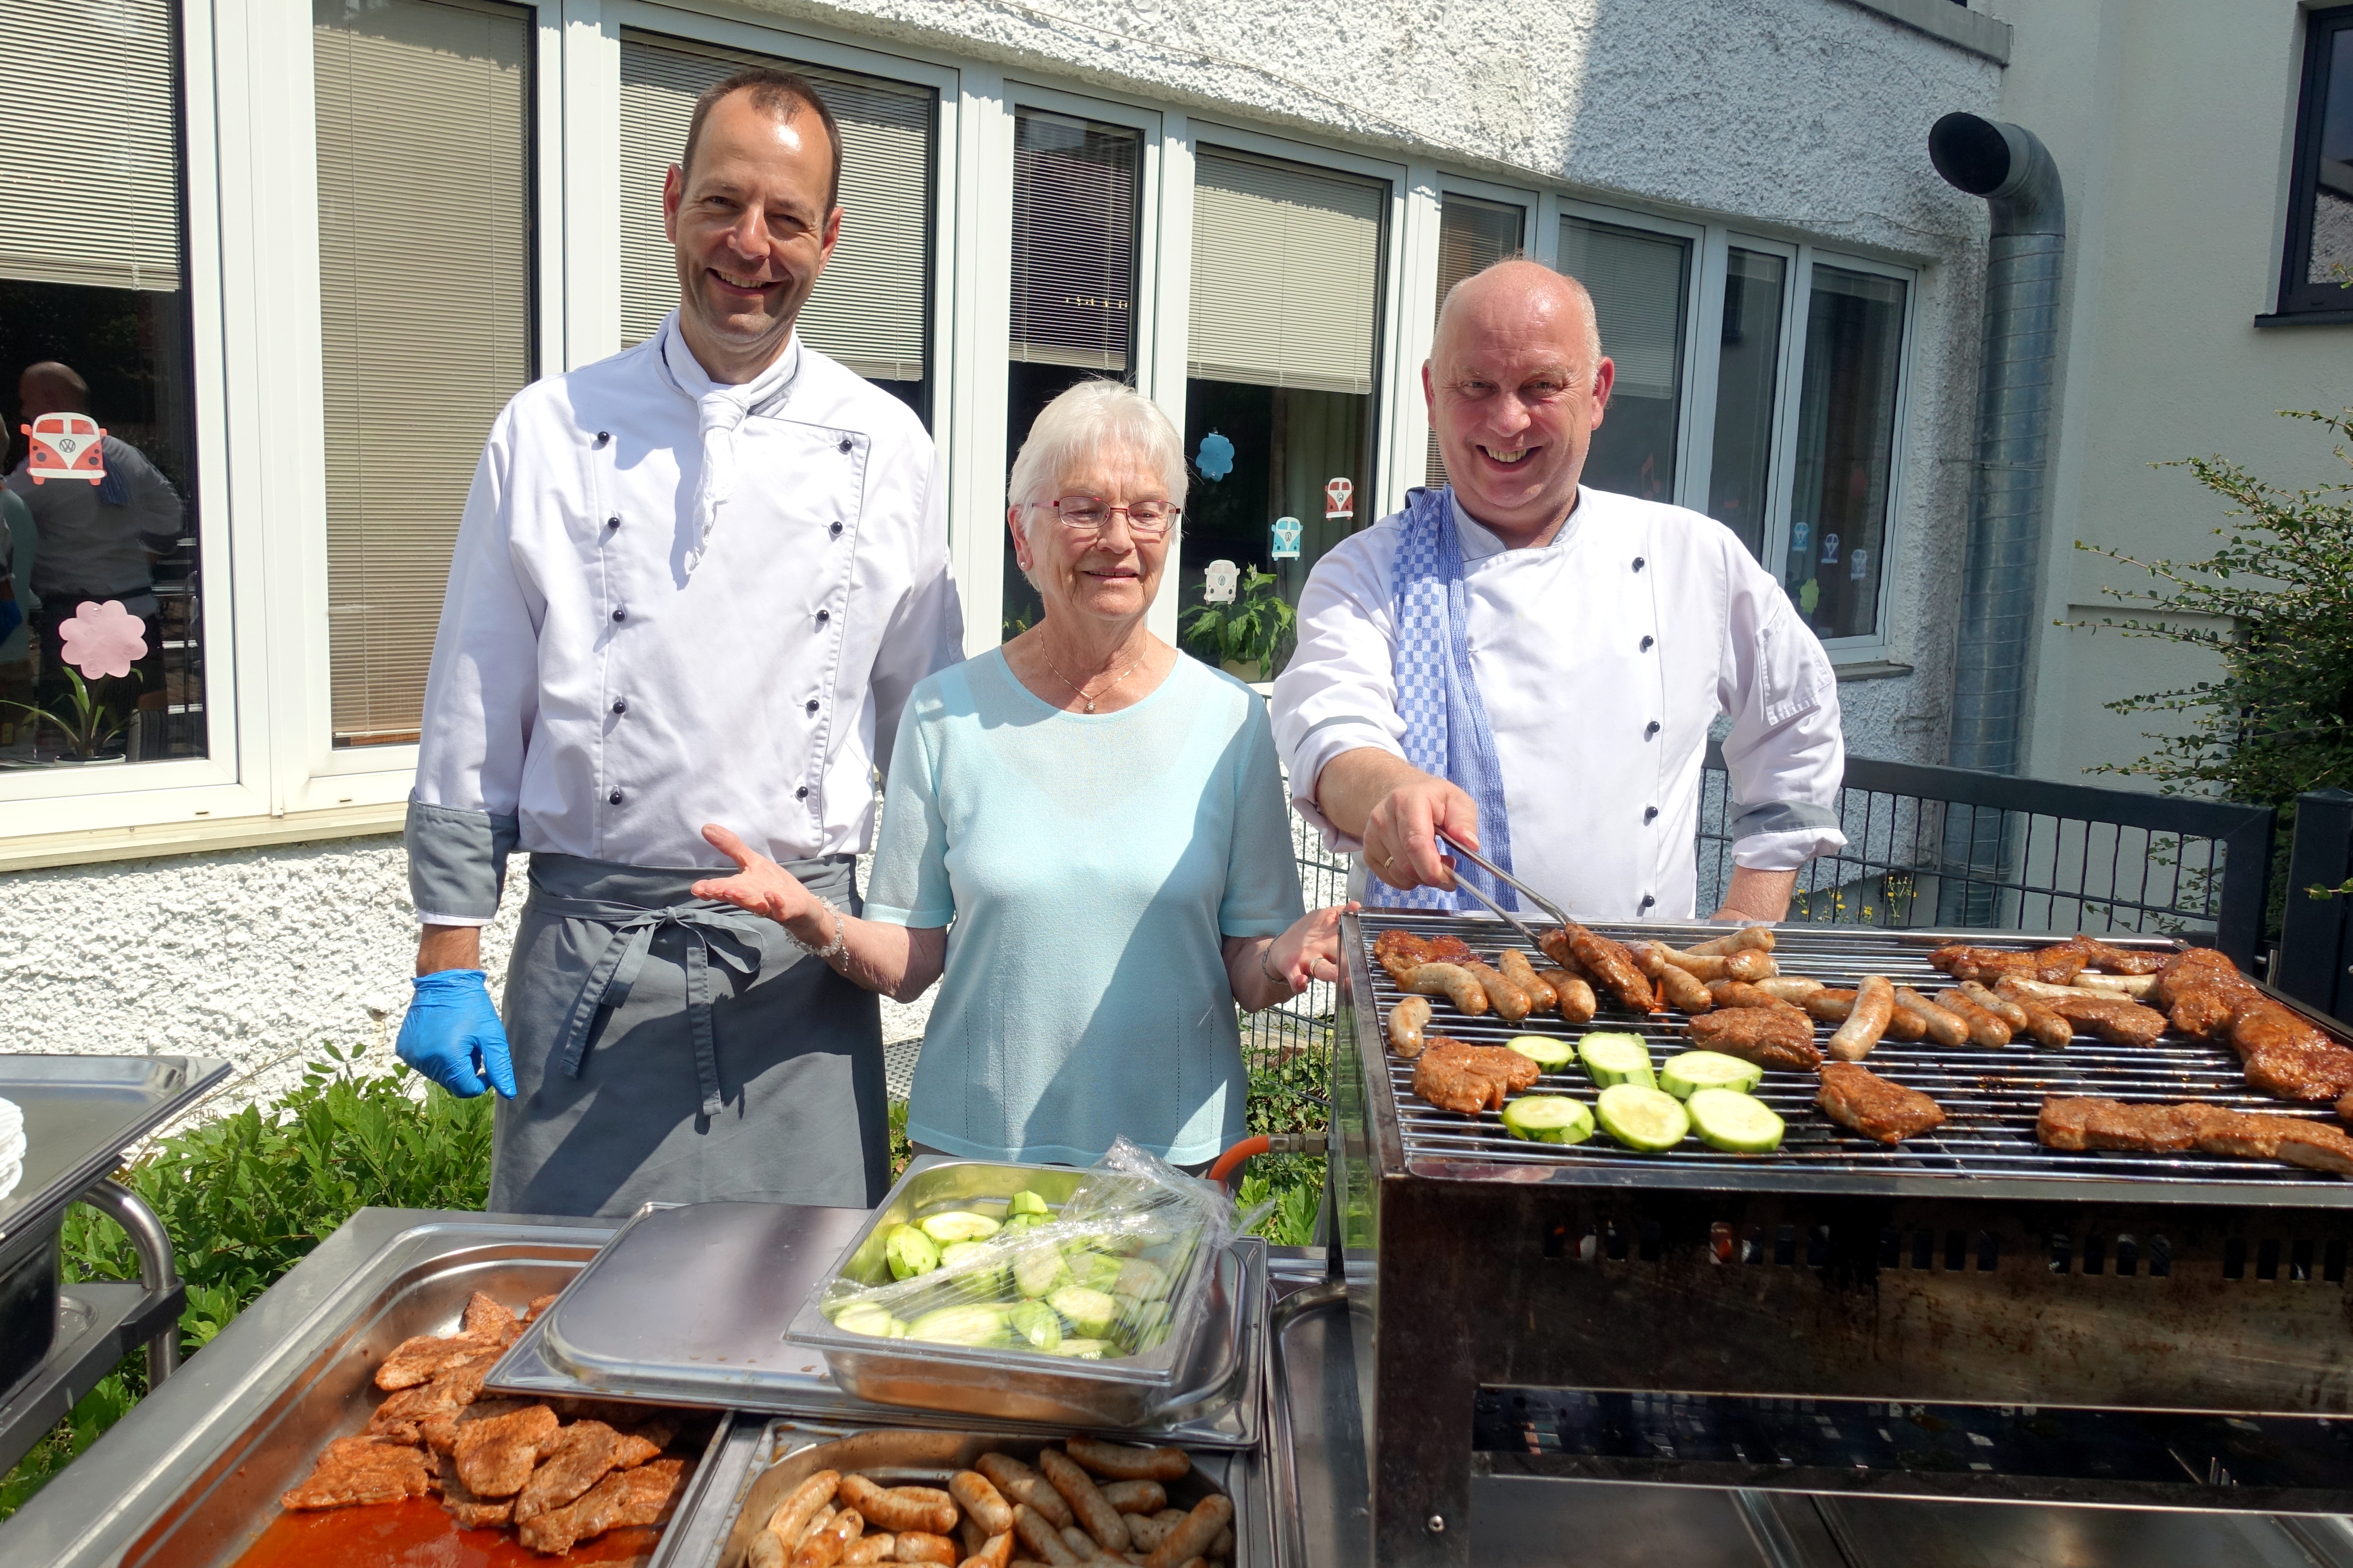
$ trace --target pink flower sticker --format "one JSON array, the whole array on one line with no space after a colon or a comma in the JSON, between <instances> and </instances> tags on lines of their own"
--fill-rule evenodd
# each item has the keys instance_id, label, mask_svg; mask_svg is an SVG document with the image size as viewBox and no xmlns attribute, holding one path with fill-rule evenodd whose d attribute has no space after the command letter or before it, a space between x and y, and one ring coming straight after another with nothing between
<instances>
[{"instance_id":1,"label":"pink flower sticker","mask_svg":"<svg viewBox=\"0 0 2353 1568\"><path fill-rule=\"evenodd\" d=\"M129 676L134 662L148 652L142 619L130 614L119 601L111 600L101 604L85 601L79 605L75 616L58 626L64 660L76 667L86 679Z\"/></svg>"}]
</instances>

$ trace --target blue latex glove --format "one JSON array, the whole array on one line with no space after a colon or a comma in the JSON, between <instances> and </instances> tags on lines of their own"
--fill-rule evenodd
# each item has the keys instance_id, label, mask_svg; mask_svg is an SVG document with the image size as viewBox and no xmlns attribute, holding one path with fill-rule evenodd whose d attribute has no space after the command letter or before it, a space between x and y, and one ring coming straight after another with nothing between
<instances>
[{"instance_id":1,"label":"blue latex glove","mask_svg":"<svg viewBox=\"0 0 2353 1568\"><path fill-rule=\"evenodd\" d=\"M398 1058L461 1099L478 1097L485 1091L485 1080L503 1097L512 1099L516 1093L508 1039L487 990L485 972L476 969L440 971L414 979L414 996L395 1045Z\"/></svg>"}]
</instances>

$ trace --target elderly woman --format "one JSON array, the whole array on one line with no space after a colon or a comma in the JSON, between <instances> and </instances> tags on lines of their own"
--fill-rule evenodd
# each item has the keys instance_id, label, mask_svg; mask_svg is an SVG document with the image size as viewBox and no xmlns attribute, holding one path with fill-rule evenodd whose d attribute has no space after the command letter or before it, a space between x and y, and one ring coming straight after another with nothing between
<instances>
[{"instance_id":1,"label":"elderly woman","mask_svg":"<svg viewBox=\"0 0 2353 1568\"><path fill-rule=\"evenodd\" d=\"M1206 1162L1242 1135L1246 1084L1234 1005L1256 1011L1335 974L1337 909L1304 915L1266 706L1244 685L1160 641L1145 624L1170 555L1187 480L1179 436L1154 403L1122 384L1097 380L1071 388L1041 412L1010 472L1008 517L1018 560L1045 604L1040 622L1003 647L934 676L913 689L891 759L884 820L862 920L832 908L717 826L705 832L743 870L692 890L781 921L797 942L860 985L907 1001L942 977L913 1087L907 1134L920 1147L959 1156L1034 1163L1089 1163L1121 1134L1180 1165Z\"/></svg>"}]
</instances>

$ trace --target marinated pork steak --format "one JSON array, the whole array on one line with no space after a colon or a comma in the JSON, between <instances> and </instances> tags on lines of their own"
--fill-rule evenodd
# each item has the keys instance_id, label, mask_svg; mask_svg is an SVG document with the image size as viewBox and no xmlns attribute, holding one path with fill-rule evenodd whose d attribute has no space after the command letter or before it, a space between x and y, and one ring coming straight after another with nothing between
<instances>
[{"instance_id":1,"label":"marinated pork steak","mask_svg":"<svg viewBox=\"0 0 2353 1568\"><path fill-rule=\"evenodd\" d=\"M1943 1125L1947 1117L1928 1095L1888 1080L1856 1063L1827 1062L1822 1065L1817 1103L1833 1121L1890 1146Z\"/></svg>"}]
</instances>

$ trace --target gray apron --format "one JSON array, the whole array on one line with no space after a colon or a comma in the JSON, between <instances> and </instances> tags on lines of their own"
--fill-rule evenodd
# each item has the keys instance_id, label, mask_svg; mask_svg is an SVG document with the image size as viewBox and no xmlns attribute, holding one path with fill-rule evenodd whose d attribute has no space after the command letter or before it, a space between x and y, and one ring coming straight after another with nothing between
<instances>
[{"instance_id":1,"label":"gray apron","mask_svg":"<svg viewBox=\"0 0 2353 1568\"><path fill-rule=\"evenodd\" d=\"M531 889L510 963L503 1012L519 1092L496 1106L490 1208L500 1212L577 1215L625 1215L647 1201L686 1202L728 1199L871 1208L888 1190L887 1104L878 998L799 951L776 922L687 893L706 872L636 868L541 852L530 859ZM855 912L860 908L850 856L785 863L812 890Z\"/></svg>"}]
</instances>

